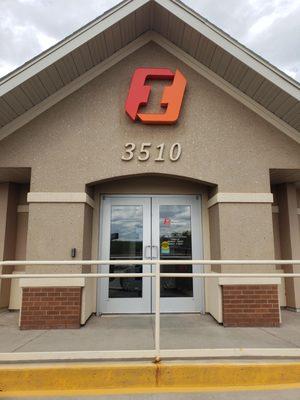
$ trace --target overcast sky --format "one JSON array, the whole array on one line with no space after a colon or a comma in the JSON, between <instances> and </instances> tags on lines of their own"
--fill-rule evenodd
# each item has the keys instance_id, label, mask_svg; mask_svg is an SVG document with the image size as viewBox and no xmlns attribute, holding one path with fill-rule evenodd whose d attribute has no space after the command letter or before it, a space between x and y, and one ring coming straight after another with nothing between
<instances>
[{"instance_id":1,"label":"overcast sky","mask_svg":"<svg viewBox=\"0 0 300 400\"><path fill-rule=\"evenodd\" d=\"M184 0L185 3L239 41L300 82L300 0ZM0 77L11 71L71 33L119 2L119 0L0 0Z\"/></svg>"}]
</instances>

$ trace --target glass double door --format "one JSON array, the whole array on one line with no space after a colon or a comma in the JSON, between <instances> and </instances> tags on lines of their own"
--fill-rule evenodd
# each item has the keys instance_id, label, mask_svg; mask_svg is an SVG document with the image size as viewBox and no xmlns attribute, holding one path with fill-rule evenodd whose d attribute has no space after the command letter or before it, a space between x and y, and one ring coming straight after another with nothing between
<instances>
[{"instance_id":1,"label":"glass double door","mask_svg":"<svg viewBox=\"0 0 300 400\"><path fill-rule=\"evenodd\" d=\"M202 250L200 200L200 196L164 196L136 197L104 196L102 200L100 250L101 258L111 260L111 265L99 267L99 272L110 273L149 273L155 271L154 260L185 260L202 258ZM155 311L155 289L154 278L148 277L112 277L99 280L98 287L98 313L150 313ZM160 291L162 312L203 312L204 304L203 280L199 278L162 277ZM202 265L185 265L183 261L182 265L161 265L161 272L202 272ZM115 265L113 260L134 260L135 264L125 265ZM149 264L144 265L138 264L141 259L149 260Z\"/></svg>"}]
</instances>

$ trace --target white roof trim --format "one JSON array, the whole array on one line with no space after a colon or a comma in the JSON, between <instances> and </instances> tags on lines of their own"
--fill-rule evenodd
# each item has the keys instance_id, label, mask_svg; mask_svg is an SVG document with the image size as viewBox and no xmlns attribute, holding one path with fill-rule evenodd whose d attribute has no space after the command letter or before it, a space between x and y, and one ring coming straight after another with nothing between
<instances>
[{"instance_id":1,"label":"white roof trim","mask_svg":"<svg viewBox=\"0 0 300 400\"><path fill-rule=\"evenodd\" d=\"M42 113L89 82L107 70L120 61L146 44L151 40L151 32L148 32L118 51L104 61L83 74L41 102L0 129L0 141L35 118Z\"/></svg>"},{"instance_id":2,"label":"white roof trim","mask_svg":"<svg viewBox=\"0 0 300 400\"><path fill-rule=\"evenodd\" d=\"M300 100L300 85L250 51L213 25L204 19L195 12L177 0L152 0L163 7L178 17L187 24L221 47L255 71L298 100ZM0 97L39 72L108 28L117 22L151 1L151 0L128 0L121 3L106 13L98 19L84 27L33 60L6 77L2 82L0 86Z\"/></svg>"},{"instance_id":3,"label":"white roof trim","mask_svg":"<svg viewBox=\"0 0 300 400\"><path fill-rule=\"evenodd\" d=\"M125 0L102 16L71 35L58 44L2 79L0 85L0 96L2 96L53 63L127 16L146 4L151 2L156 3L175 15L188 25L209 39L281 89L299 101L300 97L300 85L256 55L190 9L178 0ZM0 129L0 140L21 127L62 99L66 97L128 55L152 40L180 59L199 73L252 110L300 144L300 136L298 131L245 94L199 62L171 42L155 32L148 32L120 50L104 61L82 75Z\"/></svg>"},{"instance_id":4,"label":"white roof trim","mask_svg":"<svg viewBox=\"0 0 300 400\"><path fill-rule=\"evenodd\" d=\"M155 0L155 2L159 4L173 14L197 31L202 34L255 71L298 100L300 100L300 84L297 85L297 82L291 79L275 67L268 63L240 44L225 33L215 27L214 25L203 19L195 12L182 3L175 0Z\"/></svg>"},{"instance_id":5,"label":"white roof trim","mask_svg":"<svg viewBox=\"0 0 300 400\"><path fill-rule=\"evenodd\" d=\"M33 60L11 74L10 73L0 86L0 97L36 74L52 64L105 30L120 20L138 9L145 4L149 2L149 0L127 0L129 1L123 2L109 12L103 15L103 17L86 26L53 47Z\"/></svg>"},{"instance_id":6,"label":"white roof trim","mask_svg":"<svg viewBox=\"0 0 300 400\"><path fill-rule=\"evenodd\" d=\"M152 40L179 59L217 86L260 116L291 138L300 144L300 136L299 132L274 114L272 113L231 84L217 74L185 52L169 41L157 33L153 32Z\"/></svg>"},{"instance_id":7,"label":"white roof trim","mask_svg":"<svg viewBox=\"0 0 300 400\"><path fill-rule=\"evenodd\" d=\"M207 79L270 123L298 143L300 143L300 136L299 132L267 110L262 106L205 66L199 62L165 38L155 32L148 31L133 42L119 50L110 57L71 82L11 122L0 129L0 141L35 118L42 113L98 76L126 57L151 41L154 42L179 59Z\"/></svg>"}]
</instances>

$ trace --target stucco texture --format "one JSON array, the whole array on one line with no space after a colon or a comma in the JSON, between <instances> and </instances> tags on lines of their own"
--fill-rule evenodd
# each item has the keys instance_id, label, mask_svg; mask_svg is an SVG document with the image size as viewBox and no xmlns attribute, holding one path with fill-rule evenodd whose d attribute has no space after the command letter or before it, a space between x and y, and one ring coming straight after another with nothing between
<instances>
[{"instance_id":1,"label":"stucco texture","mask_svg":"<svg viewBox=\"0 0 300 400\"><path fill-rule=\"evenodd\" d=\"M85 192L87 186L114 178L142 174L158 174L189 178L214 187L211 192L270 192L270 182L269 169L300 169L300 145L157 45L150 43L125 59L0 142L0 168L21 167L31 168L30 192ZM29 210L27 250L26 259L70 259L71 248L77 248L77 259L97 257L97 231L91 227L99 224L99 219L95 222L98 211L93 214L86 204L70 204L30 203ZM222 204L213 206L210 210L210 246L212 258L274 258L271 204ZM125 113L124 106L131 78L135 68L142 67L167 67L173 70L180 69L187 79L187 87L178 124L170 126L148 126L132 122ZM137 160L138 152L129 163L121 160L127 142L135 143L138 150L142 143L152 143L150 160L143 162ZM154 84L148 110L158 110L163 86L162 82ZM95 308L94 300L90 299L92 289L86 290L83 294L84 321ZM170 161L167 155L172 144L178 142L182 147L182 155L177 162ZM157 151L156 146L162 143L166 145L166 158L164 162L156 162ZM79 268L42 268L46 272L83 270ZM35 267L30 271L41 271L41 267Z\"/></svg>"},{"instance_id":2,"label":"stucco texture","mask_svg":"<svg viewBox=\"0 0 300 400\"><path fill-rule=\"evenodd\" d=\"M300 168L300 146L261 118L208 81L157 45L150 43L125 59L71 95L1 142L0 151L0 167L32 167L31 191L84 191L86 184L118 176L142 173L162 173L189 177L219 185L219 191L235 192L269 192L269 168ZM188 84L179 121L175 126L146 126L139 123L133 123L124 113L124 105L132 74L137 66L167 67L173 69L179 68L186 77ZM153 148L164 141L169 149L171 143L180 142L183 150L179 161L154 162L154 154L148 162L141 162L136 159L129 162L122 161L123 145L128 142L133 142L139 147L142 142L153 143ZM161 93L162 85L153 85ZM153 100L160 97L160 93L154 93Z\"/></svg>"}]
</instances>

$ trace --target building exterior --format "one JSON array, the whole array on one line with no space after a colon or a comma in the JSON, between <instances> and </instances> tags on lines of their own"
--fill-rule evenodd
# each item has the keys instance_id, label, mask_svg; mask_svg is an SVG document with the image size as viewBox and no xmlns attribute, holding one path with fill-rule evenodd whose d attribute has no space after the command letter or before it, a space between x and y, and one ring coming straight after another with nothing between
<instances>
[{"instance_id":1,"label":"building exterior","mask_svg":"<svg viewBox=\"0 0 300 400\"><path fill-rule=\"evenodd\" d=\"M298 83L244 47L177 0L127 0L4 78L0 82L0 260L45 260L136 259L137 265L101 267L105 272L150 272L154 259L300 259L300 92ZM154 311L152 278L121 278L100 280L80 278L41 279L23 278L19 280L1 280L0 307L20 311L20 329L81 327L93 313L150 313ZM300 280L272 278L215 278L161 278L161 312L209 313L224 326L280 326L280 307L286 307L292 311L300 311ZM161 271L254 272L297 272L297 266L252 266L202 265L186 266L164 266ZM29 264L23 267L2 267L2 273L89 272L100 270L98 266L38 266ZM140 259L149 259L149 265L138 265Z\"/></svg>"}]
</instances>

